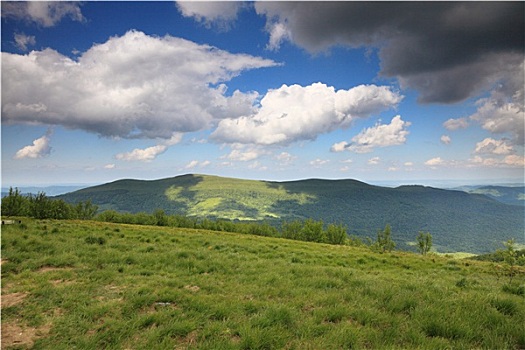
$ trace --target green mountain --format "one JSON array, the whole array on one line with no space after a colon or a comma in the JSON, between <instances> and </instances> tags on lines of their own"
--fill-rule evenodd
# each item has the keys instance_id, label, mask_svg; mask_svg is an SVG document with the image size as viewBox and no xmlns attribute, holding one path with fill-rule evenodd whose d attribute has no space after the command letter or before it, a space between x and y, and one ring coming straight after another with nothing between
<instances>
[{"instance_id":1,"label":"green mountain","mask_svg":"<svg viewBox=\"0 0 525 350\"><path fill-rule=\"evenodd\" d=\"M134 213L139 212L151 212L159 208L170 214L237 220L266 221L277 224L283 220L290 220L311 218L329 223L341 223L347 225L348 233L363 237L375 238L376 232L387 224L391 225L394 239L400 249L410 249L410 242L414 240L419 231L429 232L433 235L435 248L441 252L463 251L477 253L493 251L501 246L501 242L514 237L521 244L525 230L523 207L503 204L484 195L419 186L404 186L393 188L374 186L354 180L325 180L315 179L286 182L277 182L244 180L203 175L185 175L176 177L151 181L133 180L121 180L80 190L56 197L72 203L90 200L102 210L109 209Z\"/></svg>"},{"instance_id":2,"label":"green mountain","mask_svg":"<svg viewBox=\"0 0 525 350\"><path fill-rule=\"evenodd\" d=\"M483 194L494 199L503 203L515 205L520 205L525 206L525 186L517 186L513 187L505 186L480 186L482 187L472 188L467 190L467 192L472 193L479 194Z\"/></svg>"}]
</instances>

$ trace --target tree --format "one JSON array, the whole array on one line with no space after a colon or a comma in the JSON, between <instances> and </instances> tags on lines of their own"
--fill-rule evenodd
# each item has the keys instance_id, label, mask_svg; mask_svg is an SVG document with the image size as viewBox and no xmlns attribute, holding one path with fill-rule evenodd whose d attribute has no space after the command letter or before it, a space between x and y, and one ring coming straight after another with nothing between
<instances>
[{"instance_id":1,"label":"tree","mask_svg":"<svg viewBox=\"0 0 525 350\"><path fill-rule=\"evenodd\" d=\"M11 186L9 190L8 196L2 198L1 205L1 210L3 215L8 216L22 216L27 215L29 204L27 197L24 197L18 189L18 188L13 189Z\"/></svg>"},{"instance_id":2,"label":"tree","mask_svg":"<svg viewBox=\"0 0 525 350\"><path fill-rule=\"evenodd\" d=\"M388 252L392 251L395 247L396 245L394 241L392 240L391 235L391 227L388 223L383 231L379 230L377 234L377 239L373 247L374 248L379 251L383 253L388 251Z\"/></svg>"},{"instance_id":3,"label":"tree","mask_svg":"<svg viewBox=\"0 0 525 350\"><path fill-rule=\"evenodd\" d=\"M163 209L156 209L153 214L153 215L155 219L155 224L158 226L167 226L168 224L168 218Z\"/></svg>"},{"instance_id":4,"label":"tree","mask_svg":"<svg viewBox=\"0 0 525 350\"><path fill-rule=\"evenodd\" d=\"M51 201L44 192L40 192L35 196L31 195L29 196L30 210L30 215L37 219L44 219L51 218L52 214L52 210L53 210Z\"/></svg>"},{"instance_id":5,"label":"tree","mask_svg":"<svg viewBox=\"0 0 525 350\"><path fill-rule=\"evenodd\" d=\"M507 274L509 278L509 285L512 284L513 279L520 271L518 265L525 265L525 256L518 256L518 251L516 251L516 246L515 239L513 238L504 243L506 250L500 251L503 256L506 267L505 269Z\"/></svg>"},{"instance_id":6,"label":"tree","mask_svg":"<svg viewBox=\"0 0 525 350\"><path fill-rule=\"evenodd\" d=\"M83 220L88 220L92 219L95 215L98 209L98 206L92 204L91 200L87 200L86 202L78 202L74 208L74 211L77 218Z\"/></svg>"},{"instance_id":7,"label":"tree","mask_svg":"<svg viewBox=\"0 0 525 350\"><path fill-rule=\"evenodd\" d=\"M288 239L296 240L300 240L301 238L302 223L298 220L295 220L291 222L284 222L282 225L282 237Z\"/></svg>"},{"instance_id":8,"label":"tree","mask_svg":"<svg viewBox=\"0 0 525 350\"><path fill-rule=\"evenodd\" d=\"M323 221L316 221L312 219L307 219L304 223L303 227L301 231L302 239L306 241L315 242L325 242L326 240L324 236L323 225Z\"/></svg>"},{"instance_id":9,"label":"tree","mask_svg":"<svg viewBox=\"0 0 525 350\"><path fill-rule=\"evenodd\" d=\"M417 245L418 249L422 255L426 255L430 250L432 246L432 236L429 232L425 233L420 231L417 237Z\"/></svg>"},{"instance_id":10,"label":"tree","mask_svg":"<svg viewBox=\"0 0 525 350\"><path fill-rule=\"evenodd\" d=\"M326 235L325 233L327 243L332 244L337 244L341 245L345 243L347 237L347 233L345 227L342 225L329 224L326 231Z\"/></svg>"}]
</instances>

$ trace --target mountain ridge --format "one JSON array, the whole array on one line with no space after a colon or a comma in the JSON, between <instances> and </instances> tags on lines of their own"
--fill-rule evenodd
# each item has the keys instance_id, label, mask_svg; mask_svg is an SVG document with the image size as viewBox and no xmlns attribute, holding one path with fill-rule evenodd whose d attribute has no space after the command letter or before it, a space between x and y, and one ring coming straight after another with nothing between
<instances>
[{"instance_id":1,"label":"mountain ridge","mask_svg":"<svg viewBox=\"0 0 525 350\"><path fill-rule=\"evenodd\" d=\"M310 218L328 223L340 223L346 225L349 234L374 239L377 231L389 223L401 249L409 249L419 231L429 232L433 235L435 247L441 252L465 251L479 253L492 251L500 247L503 241L514 237L523 244L524 220L523 207L504 204L482 194L471 194L457 190L449 190L417 185L405 185L393 188L372 185L353 179L328 180L324 179L310 179L278 182L272 181L249 180L197 174L186 174L180 176L154 180L123 179L73 192L56 197L72 203L89 199L103 210L114 210L133 213L142 212L152 212L156 209L162 209L168 214L246 221L267 221L278 226L281 221L302 220Z\"/></svg>"}]
</instances>

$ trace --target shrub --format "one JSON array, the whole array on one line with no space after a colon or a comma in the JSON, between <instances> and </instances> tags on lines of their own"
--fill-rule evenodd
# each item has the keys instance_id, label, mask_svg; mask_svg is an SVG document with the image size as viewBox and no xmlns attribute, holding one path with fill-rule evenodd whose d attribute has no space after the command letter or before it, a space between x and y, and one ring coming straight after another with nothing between
<instances>
[{"instance_id":1,"label":"shrub","mask_svg":"<svg viewBox=\"0 0 525 350\"><path fill-rule=\"evenodd\" d=\"M85 242L88 244L96 244L103 245L106 243L106 239L102 237L99 237L89 236L85 238Z\"/></svg>"}]
</instances>

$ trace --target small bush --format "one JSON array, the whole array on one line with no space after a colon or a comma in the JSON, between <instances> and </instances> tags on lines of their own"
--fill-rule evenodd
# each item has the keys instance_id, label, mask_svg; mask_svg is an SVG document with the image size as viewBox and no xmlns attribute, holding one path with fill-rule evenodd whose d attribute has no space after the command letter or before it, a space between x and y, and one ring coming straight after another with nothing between
<instances>
[{"instance_id":1,"label":"small bush","mask_svg":"<svg viewBox=\"0 0 525 350\"><path fill-rule=\"evenodd\" d=\"M525 296L525 284L520 285L508 284L504 284L502 288L503 291L508 293L513 294L520 296Z\"/></svg>"},{"instance_id":2,"label":"small bush","mask_svg":"<svg viewBox=\"0 0 525 350\"><path fill-rule=\"evenodd\" d=\"M496 299L492 300L491 305L497 309L497 310L503 314L511 316L518 312L518 306L513 300L503 299Z\"/></svg>"},{"instance_id":3,"label":"small bush","mask_svg":"<svg viewBox=\"0 0 525 350\"><path fill-rule=\"evenodd\" d=\"M85 238L85 242L88 244L96 244L103 245L106 243L106 239L102 237L99 237L89 236Z\"/></svg>"},{"instance_id":4,"label":"small bush","mask_svg":"<svg viewBox=\"0 0 525 350\"><path fill-rule=\"evenodd\" d=\"M455 285L460 288L465 288L467 287L469 283L466 278L461 278L463 279L458 280Z\"/></svg>"}]
</instances>

